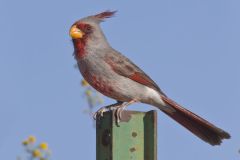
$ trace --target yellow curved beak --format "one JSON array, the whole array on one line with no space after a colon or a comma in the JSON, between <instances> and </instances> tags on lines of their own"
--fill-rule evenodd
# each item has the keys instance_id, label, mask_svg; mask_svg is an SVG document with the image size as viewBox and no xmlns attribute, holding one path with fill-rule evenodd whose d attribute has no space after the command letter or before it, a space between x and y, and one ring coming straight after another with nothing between
<instances>
[{"instance_id":1,"label":"yellow curved beak","mask_svg":"<svg viewBox=\"0 0 240 160\"><path fill-rule=\"evenodd\" d=\"M81 39L82 38L84 34L81 30L76 27L76 25L73 25L70 30L69 33L69 34L72 38L73 39Z\"/></svg>"}]
</instances>

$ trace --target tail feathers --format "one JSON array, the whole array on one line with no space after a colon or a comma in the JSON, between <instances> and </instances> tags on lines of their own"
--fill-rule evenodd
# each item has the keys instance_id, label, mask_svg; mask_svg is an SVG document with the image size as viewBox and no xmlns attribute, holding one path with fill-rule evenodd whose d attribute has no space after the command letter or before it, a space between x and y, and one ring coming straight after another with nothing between
<instances>
[{"instance_id":1,"label":"tail feathers","mask_svg":"<svg viewBox=\"0 0 240 160\"><path fill-rule=\"evenodd\" d=\"M162 99L165 103L173 108L174 108L175 112L169 112L165 110L161 110L165 113L179 123L190 131L201 139L208 143L212 145L220 145L223 139L228 139L230 138L230 134L219 128L210 123L197 115L186 109L182 107L172 100L164 96L161 96Z\"/></svg>"}]
</instances>

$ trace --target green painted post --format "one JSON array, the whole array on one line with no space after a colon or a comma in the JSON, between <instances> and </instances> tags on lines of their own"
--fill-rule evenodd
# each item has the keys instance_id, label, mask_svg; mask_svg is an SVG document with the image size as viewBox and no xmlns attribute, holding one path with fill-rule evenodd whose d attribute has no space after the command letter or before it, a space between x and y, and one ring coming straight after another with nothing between
<instances>
[{"instance_id":1,"label":"green painted post","mask_svg":"<svg viewBox=\"0 0 240 160\"><path fill-rule=\"evenodd\" d=\"M157 112L155 111L144 112L128 111L123 111L121 121L118 126L115 121L114 111L108 111L110 112L105 112L103 118L97 120L96 133L96 139L97 139L96 143L97 155L96 159L99 160L157 160Z\"/></svg>"}]
</instances>

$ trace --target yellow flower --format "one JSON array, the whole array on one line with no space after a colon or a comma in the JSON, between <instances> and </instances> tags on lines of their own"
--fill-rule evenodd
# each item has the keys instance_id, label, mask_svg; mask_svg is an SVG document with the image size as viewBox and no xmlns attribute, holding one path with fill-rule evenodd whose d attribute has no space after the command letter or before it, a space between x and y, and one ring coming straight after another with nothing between
<instances>
[{"instance_id":1,"label":"yellow flower","mask_svg":"<svg viewBox=\"0 0 240 160\"><path fill-rule=\"evenodd\" d=\"M32 156L35 157L41 157L42 154L41 154L40 150L36 149L32 151Z\"/></svg>"},{"instance_id":2,"label":"yellow flower","mask_svg":"<svg viewBox=\"0 0 240 160\"><path fill-rule=\"evenodd\" d=\"M86 90L85 92L87 96L91 96L92 95L92 91L90 90Z\"/></svg>"},{"instance_id":3,"label":"yellow flower","mask_svg":"<svg viewBox=\"0 0 240 160\"><path fill-rule=\"evenodd\" d=\"M29 141L27 140L25 140L21 143L25 146L29 144Z\"/></svg>"},{"instance_id":4,"label":"yellow flower","mask_svg":"<svg viewBox=\"0 0 240 160\"><path fill-rule=\"evenodd\" d=\"M43 150L47 150L48 148L48 144L44 142L42 143L40 143L39 148Z\"/></svg>"},{"instance_id":5,"label":"yellow flower","mask_svg":"<svg viewBox=\"0 0 240 160\"><path fill-rule=\"evenodd\" d=\"M81 85L84 86L88 86L89 85L87 81L84 79L81 81Z\"/></svg>"},{"instance_id":6,"label":"yellow flower","mask_svg":"<svg viewBox=\"0 0 240 160\"><path fill-rule=\"evenodd\" d=\"M36 138L33 136L29 136L28 138L28 142L31 143L35 143L36 142Z\"/></svg>"}]
</instances>

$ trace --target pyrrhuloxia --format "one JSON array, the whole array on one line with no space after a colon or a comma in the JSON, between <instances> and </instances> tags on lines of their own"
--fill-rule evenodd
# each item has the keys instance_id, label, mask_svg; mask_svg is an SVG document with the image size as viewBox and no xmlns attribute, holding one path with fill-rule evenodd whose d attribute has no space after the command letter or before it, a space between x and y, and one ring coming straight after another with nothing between
<instances>
[{"instance_id":1,"label":"pyrrhuloxia","mask_svg":"<svg viewBox=\"0 0 240 160\"><path fill-rule=\"evenodd\" d=\"M222 139L229 139L230 135L226 132L179 105L164 94L155 82L130 60L114 49L110 45L107 41L100 27L100 23L105 19L113 16L115 12L106 11L96 15L86 17L79 20L71 26L70 33L74 46L74 55L79 67L80 71L85 79L92 86L98 91L107 96L117 100L117 104L111 105L117 107L117 118L121 120L121 112L123 108L132 103L139 102L153 105L165 113L204 141L212 145L219 145L222 141ZM106 107L99 110L96 115L100 116L105 111Z\"/></svg>"}]
</instances>

